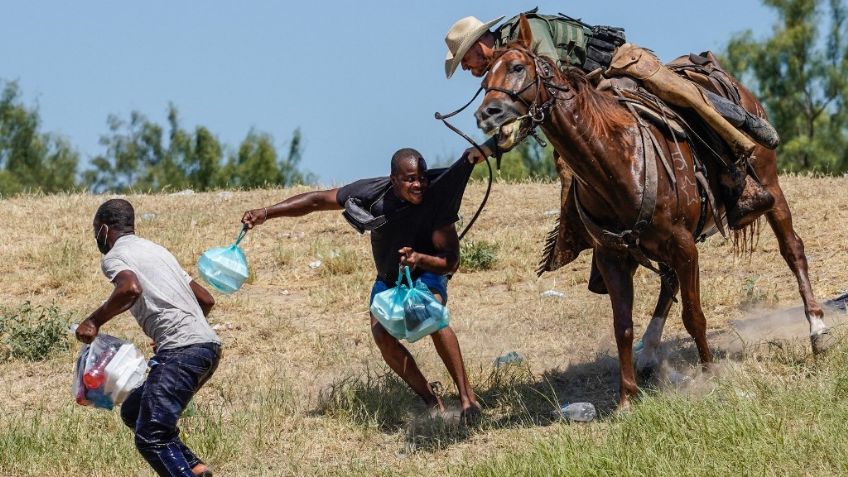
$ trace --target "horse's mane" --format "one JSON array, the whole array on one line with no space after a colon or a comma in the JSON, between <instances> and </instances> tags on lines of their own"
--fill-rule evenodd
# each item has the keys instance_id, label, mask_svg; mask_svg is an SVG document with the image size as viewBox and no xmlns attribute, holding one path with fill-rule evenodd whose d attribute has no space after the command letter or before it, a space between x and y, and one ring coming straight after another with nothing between
<instances>
[{"instance_id":1,"label":"horse's mane","mask_svg":"<svg viewBox=\"0 0 848 477\"><path fill-rule=\"evenodd\" d=\"M581 69L574 67L569 67L562 71L557 67L555 60L545 56L538 56L542 61L547 63L553 74L554 84L571 86L575 92L576 112L587 129L592 136L605 136L612 135L632 126L634 120L627 110L620 105L618 101L608 94L597 91ZM490 68L503 55L510 50L528 51L517 41L513 41L500 48L495 49L490 64Z\"/></svg>"},{"instance_id":2,"label":"horse's mane","mask_svg":"<svg viewBox=\"0 0 848 477\"><path fill-rule=\"evenodd\" d=\"M634 118L612 95L596 90L594 86L588 79L583 71L575 67L570 67L561 72L553 66L555 84L567 83L575 90L576 113L592 136L609 136L620 132L634 124ZM542 59L548 61L546 57Z\"/></svg>"}]
</instances>

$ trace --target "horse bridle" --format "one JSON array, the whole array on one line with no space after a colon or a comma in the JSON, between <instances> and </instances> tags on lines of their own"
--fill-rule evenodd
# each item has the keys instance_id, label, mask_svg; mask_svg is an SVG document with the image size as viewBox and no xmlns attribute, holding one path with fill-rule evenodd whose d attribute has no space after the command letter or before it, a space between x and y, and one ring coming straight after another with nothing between
<instances>
[{"instance_id":1,"label":"horse bridle","mask_svg":"<svg viewBox=\"0 0 848 477\"><path fill-rule=\"evenodd\" d=\"M544 121L547 110L559 99L570 99L574 96L567 98L559 98L556 91L570 92L570 88L557 85L550 82L553 77L549 64L531 51L524 49L518 49L533 58L535 67L535 75L533 80L516 91L512 91L499 88L485 88L485 78L479 89L467 103L453 112L447 114L435 113L435 119L442 121L448 128L466 140L484 156L488 169L488 183L483 199L474 215L459 236L460 241L476 221L485 206L490 195L493 179L493 171L487 156L479 144L458 128L446 120L465 110L479 95L481 91L498 91L508 95L513 101L519 100L528 107L528 115L515 119L522 120L529 117L532 124L523 134L519 142L524 140L530 134L543 148L547 144L536 132L536 127ZM536 94L533 103L528 103L520 96L535 83L537 87ZM546 86L551 97L540 107L536 106L539 101L541 93L539 86ZM500 171L502 152L495 143L496 149L493 154L496 159L496 166Z\"/></svg>"},{"instance_id":2,"label":"horse bridle","mask_svg":"<svg viewBox=\"0 0 848 477\"><path fill-rule=\"evenodd\" d=\"M552 82L555 76L549 61L525 48L511 48L528 56L533 60L535 73L533 78L525 81L524 85L515 91L493 86L485 87L486 78L479 88L487 93L491 91L500 92L509 96L511 100L521 102L527 109L528 113L515 119L519 120L528 119L532 122L526 133L519 139L523 140L528 134L532 135L538 140L543 143L534 131L537 126L544 122L548 111L559 100L571 100L575 95L571 87L559 85ZM533 102L528 102L523 96L525 92L533 86L537 87ZM549 93L549 98L540 105L542 87ZM561 98L560 93L566 93L571 92L571 96Z\"/></svg>"}]
</instances>

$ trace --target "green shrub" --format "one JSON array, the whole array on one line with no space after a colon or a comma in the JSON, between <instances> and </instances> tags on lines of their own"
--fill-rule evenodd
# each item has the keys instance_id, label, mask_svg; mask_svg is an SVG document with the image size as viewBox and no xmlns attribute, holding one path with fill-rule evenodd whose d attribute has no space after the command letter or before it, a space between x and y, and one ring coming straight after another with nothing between
<instances>
[{"instance_id":1,"label":"green shrub","mask_svg":"<svg viewBox=\"0 0 848 477\"><path fill-rule=\"evenodd\" d=\"M466 240L461 244L460 267L463 271L473 271L488 270L492 268L497 260L497 254L498 248L497 244L483 240L477 241Z\"/></svg>"},{"instance_id":2,"label":"green shrub","mask_svg":"<svg viewBox=\"0 0 848 477\"><path fill-rule=\"evenodd\" d=\"M30 361L40 361L45 359L54 351L68 350L68 316L60 311L55 305L47 306L34 306L28 301L16 308L0 307L0 360L22 359Z\"/></svg>"}]
</instances>

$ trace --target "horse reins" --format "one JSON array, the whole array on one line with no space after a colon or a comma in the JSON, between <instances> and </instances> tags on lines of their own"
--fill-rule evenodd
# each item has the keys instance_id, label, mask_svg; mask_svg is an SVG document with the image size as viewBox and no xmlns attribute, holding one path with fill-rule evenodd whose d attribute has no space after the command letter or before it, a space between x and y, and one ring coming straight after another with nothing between
<instances>
[{"instance_id":1,"label":"horse reins","mask_svg":"<svg viewBox=\"0 0 848 477\"><path fill-rule=\"evenodd\" d=\"M483 198L478 208L467 225L466 225L463 230L457 238L461 241L478 218L488 200L492 186L493 180L493 170L488 156L479 144L458 128L447 121L450 118L466 109L479 95L483 88L481 86L470 100L460 108L450 113L444 115L438 112L435 113L435 119L442 121L448 128L463 138L479 151L485 159L488 170L488 181L486 190ZM500 168L502 155L500 149L496 147L494 154L498 171Z\"/></svg>"}]
</instances>

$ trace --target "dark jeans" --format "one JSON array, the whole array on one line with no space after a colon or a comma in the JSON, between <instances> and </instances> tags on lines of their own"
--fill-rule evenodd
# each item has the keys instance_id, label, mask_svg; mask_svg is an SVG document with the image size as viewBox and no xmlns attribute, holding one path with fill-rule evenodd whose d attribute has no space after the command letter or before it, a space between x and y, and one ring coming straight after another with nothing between
<instances>
[{"instance_id":1,"label":"dark jeans","mask_svg":"<svg viewBox=\"0 0 848 477\"><path fill-rule=\"evenodd\" d=\"M151 360L152 368L144 384L132 392L122 405L121 416L125 424L135 431L135 445L140 453L160 476L179 476L194 477L191 468L203 462L179 439L178 419L193 396L211 376L217 367L221 354L221 347L213 342L160 351Z\"/></svg>"}]
</instances>

